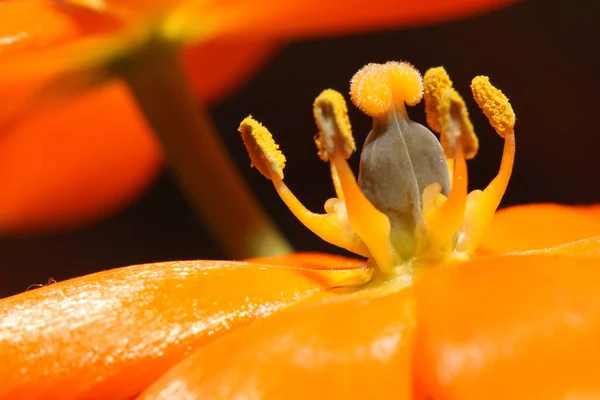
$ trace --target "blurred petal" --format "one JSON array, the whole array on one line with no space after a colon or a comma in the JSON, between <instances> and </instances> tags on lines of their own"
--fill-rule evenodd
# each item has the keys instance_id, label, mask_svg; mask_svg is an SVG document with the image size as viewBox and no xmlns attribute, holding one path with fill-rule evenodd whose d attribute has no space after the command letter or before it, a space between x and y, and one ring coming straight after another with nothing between
<instances>
[{"instance_id":1,"label":"blurred petal","mask_svg":"<svg viewBox=\"0 0 600 400\"><path fill-rule=\"evenodd\" d=\"M32 50L62 43L78 36L79 32L77 24L67 15L56 7L53 1L28 0L30 1L0 1L0 54L25 50Z\"/></svg>"},{"instance_id":2,"label":"blurred petal","mask_svg":"<svg viewBox=\"0 0 600 400\"><path fill-rule=\"evenodd\" d=\"M597 287L600 280L600 261L554 256L504 256L491 258L485 257L426 272L415 286L418 320L414 365L418 389L423 398L446 399L535 399L598 398L600 394L600 372L597 366L600 358L600 292Z\"/></svg>"},{"instance_id":3,"label":"blurred petal","mask_svg":"<svg viewBox=\"0 0 600 400\"><path fill-rule=\"evenodd\" d=\"M255 264L215 261L190 261L141 265L105 271L27 292L0 301L0 398L83 398L114 399L129 398L145 388L171 366L194 348L259 318L263 318L319 292L328 287L322 279L314 279L310 273L287 268Z\"/></svg>"},{"instance_id":4,"label":"blurred petal","mask_svg":"<svg viewBox=\"0 0 600 400\"><path fill-rule=\"evenodd\" d=\"M176 366L140 397L146 399L196 398L203 399L263 398L308 399L352 398L397 399L408 398L411 384L409 370L413 320L411 293L409 289L384 295L370 295L365 291L289 310L236 333L197 351Z\"/></svg>"},{"instance_id":5,"label":"blurred petal","mask_svg":"<svg viewBox=\"0 0 600 400\"><path fill-rule=\"evenodd\" d=\"M499 211L495 214L491 227L484 236L477 252L483 254L501 254L511 252L547 248L600 235L600 206L566 206L554 204L533 204L506 208Z\"/></svg>"},{"instance_id":6,"label":"blurred petal","mask_svg":"<svg viewBox=\"0 0 600 400\"><path fill-rule=\"evenodd\" d=\"M0 115L0 185L4 188L0 200L0 233L26 233L67 229L91 223L111 215L129 204L143 192L153 180L162 163L161 149L124 87L116 83L86 91L83 84L72 94L60 81L75 82L76 77L64 78L65 71L76 71L94 64L94 57L109 57L121 51L125 43L114 44L115 37L78 39L84 10L78 10L77 19L52 3L33 0L5 10L18 16L32 12L44 29L55 27L45 42L33 35L39 30L34 20L22 19L18 23L3 25L4 42L0 41L0 53L4 50L19 53L6 58L0 67L0 102L5 105ZM213 43L188 49L183 56L193 77L193 86L205 100L214 101L239 84L272 53L274 46L244 41L240 43ZM8 46L10 31L18 38ZM84 62L81 54L91 54ZM0 3L0 10L7 4L17 3Z\"/></svg>"},{"instance_id":7,"label":"blurred petal","mask_svg":"<svg viewBox=\"0 0 600 400\"><path fill-rule=\"evenodd\" d=\"M101 219L122 208L150 184L158 171L162 158L158 142L148 133L148 129L123 85L113 82L37 112L32 117L22 122L9 132L3 132L0 138L0 184L2 191L0 198L0 232L26 232L62 229Z\"/></svg>"},{"instance_id":8,"label":"blurred petal","mask_svg":"<svg viewBox=\"0 0 600 400\"><path fill-rule=\"evenodd\" d=\"M230 41L217 39L198 45L183 47L183 62L189 78L189 82L193 91L201 98L203 102L212 103L219 101L229 93L239 87L270 60L278 46L270 41L252 41L246 40Z\"/></svg>"},{"instance_id":9,"label":"blurred petal","mask_svg":"<svg viewBox=\"0 0 600 400\"><path fill-rule=\"evenodd\" d=\"M517 0L462 0L449 2L442 0L405 1L397 0L378 0L369 2L362 0L338 0L325 2L316 0L292 1L264 0L258 1L236 0L205 2L187 0L171 22L174 26L181 25L183 31L189 31L192 36L203 37L208 31L215 35L256 36L276 37L281 39L332 34L340 35L367 29L382 29L395 27L437 22L484 13L515 2Z\"/></svg>"}]
</instances>

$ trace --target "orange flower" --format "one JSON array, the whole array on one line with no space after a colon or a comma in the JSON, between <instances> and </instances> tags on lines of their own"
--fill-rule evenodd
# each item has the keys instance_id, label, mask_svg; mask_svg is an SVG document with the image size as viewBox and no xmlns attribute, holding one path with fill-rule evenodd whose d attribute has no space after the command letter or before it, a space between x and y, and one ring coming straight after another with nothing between
<instances>
[{"instance_id":1,"label":"orange flower","mask_svg":"<svg viewBox=\"0 0 600 400\"><path fill-rule=\"evenodd\" d=\"M182 55L190 80L191 89L206 102L213 102L236 86L265 61L275 48L275 42L319 34L340 34L359 29L389 27L445 19L487 11L512 0L495 1L465 0L450 3L436 0L415 3L384 0L365 7L365 1L336 2L292 1L229 1L225 2L108 0L31 0L0 2L0 52L3 56L0 68L0 99L3 105L0 122L3 139L0 148L0 180L3 190L0 202L0 232L27 232L51 229L62 229L98 220L121 208L148 186L156 174L163 158L158 141L148 133L149 129L113 66L136 53L155 38L185 47Z\"/></svg>"},{"instance_id":2,"label":"orange flower","mask_svg":"<svg viewBox=\"0 0 600 400\"><path fill-rule=\"evenodd\" d=\"M320 254L297 254L235 262L194 261L149 264L111 270L55 284L0 301L0 398L126 398L157 399L186 398L276 398L537 399L599 397L600 387L596 365L600 352L599 242L598 208L573 208L554 205L532 205L506 209L493 216L510 177L515 148L514 114L507 98L484 77L476 77L471 85L475 99L506 144L499 174L485 190L467 193L466 158L475 157L478 145L465 105L443 68L429 69L423 83L418 72L407 63L369 64L353 77L351 92L354 103L373 118L373 128L363 148L358 183L345 161L355 148L343 96L327 89L315 101L314 112L320 134L315 139L321 158L330 163L336 197L326 202L326 215L308 212L283 183L284 157L268 131L249 116L239 127L254 166L272 182L294 215L323 239L367 257L367 262ZM410 120L405 106L419 102L424 89L428 124L441 134L441 146L426 127Z\"/></svg>"}]
</instances>

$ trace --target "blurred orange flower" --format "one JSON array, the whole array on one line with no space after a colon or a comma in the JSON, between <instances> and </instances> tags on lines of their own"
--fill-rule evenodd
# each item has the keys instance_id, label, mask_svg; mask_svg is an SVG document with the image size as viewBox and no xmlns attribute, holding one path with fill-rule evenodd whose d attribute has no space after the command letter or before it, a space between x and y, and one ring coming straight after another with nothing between
<instances>
[{"instance_id":1,"label":"blurred orange flower","mask_svg":"<svg viewBox=\"0 0 600 400\"><path fill-rule=\"evenodd\" d=\"M98 220L120 209L146 188L156 175L163 158L159 144L139 112L126 87L107 67L130 55L153 34L184 45L181 55L188 73L190 87L202 101L214 102L238 85L269 58L279 41L324 34L341 34L352 31L438 21L488 11L513 0L480 0L404 2L385 0L369 3L357 0L341 2L289 1L224 1L44 0L12 1L0 1L0 101L3 105L0 114L0 180L3 190L0 199L0 232L27 232L71 227Z\"/></svg>"},{"instance_id":2,"label":"blurred orange flower","mask_svg":"<svg viewBox=\"0 0 600 400\"><path fill-rule=\"evenodd\" d=\"M187 261L141 265L107 271L51 285L0 301L0 398L192 399L271 398L530 399L595 398L600 395L600 381L596 365L600 352L600 296L596 287L600 277L600 208L539 204L509 208L494 214L511 174L515 148L515 117L507 98L484 77L476 77L472 84L473 96L505 143L499 174L485 190L467 193L466 158L474 158L478 145L463 101L442 67L428 70L423 84L417 71L406 62L367 65L353 78L351 92L354 103L373 118L373 126L361 153L361 173L357 183L345 160L355 150L345 103L339 93L327 89L315 100L314 113L319 130L316 140L320 158L330 163L336 197L326 202L326 215L308 212L283 183L284 156L267 129L248 116L239 127L254 166L271 181L292 212L309 228L326 240L369 258L368 262L321 254L297 254L240 261ZM423 89L429 126L441 134L441 146L427 128L409 119L406 106L419 102Z\"/></svg>"}]
</instances>

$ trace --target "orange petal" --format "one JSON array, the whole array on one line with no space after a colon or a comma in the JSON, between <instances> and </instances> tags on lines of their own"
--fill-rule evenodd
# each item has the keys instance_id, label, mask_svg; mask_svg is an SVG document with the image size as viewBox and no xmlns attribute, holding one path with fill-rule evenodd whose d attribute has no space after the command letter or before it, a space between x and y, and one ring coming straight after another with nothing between
<instances>
[{"instance_id":1,"label":"orange petal","mask_svg":"<svg viewBox=\"0 0 600 400\"><path fill-rule=\"evenodd\" d=\"M162 162L160 146L149 130L125 88L115 83L75 96L64 103L64 94L52 92L42 95L35 91L69 71L94 66L94 59L99 62L119 51L112 36L86 36L99 30L98 23L84 10L57 4L53 2L32 0L27 2L0 2L0 19L8 21L0 26L0 53L7 57L0 65L0 103L5 104L0 114L0 187L4 188L0 201L0 233L25 233L67 229L91 223L108 216L126 206L152 182ZM201 96L210 101L216 100L242 81L270 55L274 46L245 42L239 43L211 43L189 49L184 56L188 69L193 71L193 88L201 92ZM91 55L84 62L82 54ZM31 20L22 16L32 14ZM47 106L53 100L56 104Z\"/></svg>"},{"instance_id":2,"label":"orange petal","mask_svg":"<svg viewBox=\"0 0 600 400\"><path fill-rule=\"evenodd\" d=\"M460 0L451 2L440 0L406 1L392 0L380 0L373 2L361 0L334 0L325 2L317 0L291 1L266 0L258 1L234 0L214 2L210 4L188 0L182 13L196 21L187 23L198 25L201 21L215 26L219 35L240 35L246 38L251 35L284 38L291 38L329 34L345 34L367 29L380 29L427 23L432 23L487 12L515 2L517 0Z\"/></svg>"},{"instance_id":3,"label":"orange petal","mask_svg":"<svg viewBox=\"0 0 600 400\"><path fill-rule=\"evenodd\" d=\"M247 260L249 262L272 265L282 265L289 266L312 269L339 269L358 268L365 265L366 261L339 256L321 253L306 253L298 253L276 256L255 258Z\"/></svg>"},{"instance_id":4,"label":"orange petal","mask_svg":"<svg viewBox=\"0 0 600 400\"><path fill-rule=\"evenodd\" d=\"M151 264L115 269L51 285L0 301L0 399L73 398L121 399L130 398L144 389L172 365L193 349L228 332L294 304L326 288L323 284L292 268L219 261L189 261Z\"/></svg>"},{"instance_id":5,"label":"orange petal","mask_svg":"<svg viewBox=\"0 0 600 400\"><path fill-rule=\"evenodd\" d=\"M22 122L11 131L2 133L0 145L0 185L2 192L0 199L0 232L25 232L62 229L103 218L121 208L148 186L158 171L162 158L158 142L148 133L148 129L123 86L116 81L54 106L41 110L31 118Z\"/></svg>"},{"instance_id":6,"label":"orange petal","mask_svg":"<svg viewBox=\"0 0 600 400\"><path fill-rule=\"evenodd\" d=\"M405 290L385 295L369 295L362 292L289 310L236 333L197 351L173 368L142 395L142 399L170 399L177 398L222 399L245 398L325 399L408 398L411 383L409 372L413 317L410 290Z\"/></svg>"},{"instance_id":7,"label":"orange petal","mask_svg":"<svg viewBox=\"0 0 600 400\"><path fill-rule=\"evenodd\" d=\"M72 19L56 6L55 1L41 0L32 0L28 1L0 1L0 54L37 49L63 43L79 35L79 27Z\"/></svg>"},{"instance_id":8,"label":"orange petal","mask_svg":"<svg viewBox=\"0 0 600 400\"><path fill-rule=\"evenodd\" d=\"M566 206L554 204L531 204L503 209L497 212L492 222L491 228L484 236L478 250L479 254L501 254L509 252L533 250L557 246L570 242L600 235L600 206Z\"/></svg>"},{"instance_id":9,"label":"orange petal","mask_svg":"<svg viewBox=\"0 0 600 400\"><path fill-rule=\"evenodd\" d=\"M274 54L278 46L270 41L251 41L247 40L231 41L217 39L198 45L183 47L183 62L188 75L191 88L204 102L213 103L220 100L226 95L240 86L269 61Z\"/></svg>"},{"instance_id":10,"label":"orange petal","mask_svg":"<svg viewBox=\"0 0 600 400\"><path fill-rule=\"evenodd\" d=\"M110 16L67 4L48 0L30 0L26 1L0 1L0 54L4 58L0 66L0 80L3 90L6 83L11 84L22 77L42 75L46 76L63 72L67 68L76 68L79 64L86 65L93 64L96 58L106 56L121 47L124 40L117 41L110 35L119 31L124 25Z\"/></svg>"},{"instance_id":11,"label":"orange petal","mask_svg":"<svg viewBox=\"0 0 600 400\"><path fill-rule=\"evenodd\" d=\"M600 327L600 261L554 256L505 256L479 259L426 272L415 286L418 320L414 367L418 390L423 398L443 399L515 399L600 398L600 372L598 368Z\"/></svg>"}]
</instances>

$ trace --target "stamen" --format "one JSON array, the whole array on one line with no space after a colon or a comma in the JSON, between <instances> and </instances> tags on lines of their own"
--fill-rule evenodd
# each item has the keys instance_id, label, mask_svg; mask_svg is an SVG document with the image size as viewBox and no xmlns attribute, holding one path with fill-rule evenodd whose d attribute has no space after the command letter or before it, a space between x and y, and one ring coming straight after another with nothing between
<instances>
[{"instance_id":1,"label":"stamen","mask_svg":"<svg viewBox=\"0 0 600 400\"><path fill-rule=\"evenodd\" d=\"M498 89L491 84L488 77L484 76L477 76L472 81L471 87L474 98L488 119L492 126L501 137L505 138L513 133L516 117L508 98Z\"/></svg>"},{"instance_id":2,"label":"stamen","mask_svg":"<svg viewBox=\"0 0 600 400\"><path fill-rule=\"evenodd\" d=\"M355 151L356 147L352 134L350 122L348 116L348 111L346 103L342 95L337 91L330 89L326 89L316 98L313 107L313 114L319 130L315 141L319 150L319 154L322 159L326 161L329 155L338 152L346 159Z\"/></svg>"},{"instance_id":3,"label":"stamen","mask_svg":"<svg viewBox=\"0 0 600 400\"><path fill-rule=\"evenodd\" d=\"M346 159L355 151L356 147L351 129L351 125L348 116L348 111L346 103L342 95L336 91L329 89L323 91L316 99L313 106L313 113L319 129L319 133L315 136L314 140L318 150L318 155L321 160L326 162L329 161L328 147L330 151L336 146L335 141L337 140L341 142L342 153ZM332 139L328 136L322 134L323 129L330 130L332 129L322 114L322 107L331 107L327 111L335 116L335 120L339 122L340 136L336 138ZM330 167L332 180L336 194L339 199L344 200L344 196L337 171L334 164L330 162Z\"/></svg>"},{"instance_id":4,"label":"stamen","mask_svg":"<svg viewBox=\"0 0 600 400\"><path fill-rule=\"evenodd\" d=\"M348 250L352 252L366 257L370 255L365 245L353 231L344 210L340 208L329 208L334 213L322 214L317 214L307 210L294 195L283 181L283 169L285 165L285 158L269 131L261 124L249 116L240 123L239 130L251 160L251 165L255 167L268 179L272 181L277 192L284 202L300 222L325 241Z\"/></svg>"},{"instance_id":5,"label":"stamen","mask_svg":"<svg viewBox=\"0 0 600 400\"><path fill-rule=\"evenodd\" d=\"M327 91L318 96L314 106L314 115L320 131L319 135L330 160L335 167L341 190L344 194L348 218L352 228L367 246L379 269L384 274L391 274L394 267L400 265L399 258L390 241L390 222L386 215L376 209L373 205L365 196L359 187L353 174L346 160L347 156L348 130L346 130L347 113L334 112L346 107L340 107L339 102L343 98L340 94L332 95L331 91Z\"/></svg>"},{"instance_id":6,"label":"stamen","mask_svg":"<svg viewBox=\"0 0 600 400\"><path fill-rule=\"evenodd\" d=\"M281 179L275 176L272 181L277 192L286 205L298 220L310 230L325 241L334 245L368 258L370 255L369 251L358 235L354 232L346 214L346 210L341 207L335 207L330 203L326 203L326 208L327 214L320 214L314 213L305 208L302 204Z\"/></svg>"},{"instance_id":7,"label":"stamen","mask_svg":"<svg viewBox=\"0 0 600 400\"><path fill-rule=\"evenodd\" d=\"M442 121L443 119L440 112L440 105L443 92L447 89L452 88L453 84L449 76L443 67L434 67L436 68L431 68L424 74L424 93L425 107L427 123L432 130L436 132L441 133L443 129L444 125Z\"/></svg>"},{"instance_id":8,"label":"stamen","mask_svg":"<svg viewBox=\"0 0 600 400\"><path fill-rule=\"evenodd\" d=\"M377 210L361 191L349 166L346 161L336 152L333 157L333 162L337 168L342 188L346 197L345 201L347 209L350 224L356 233L366 245L376 262L379 269L385 274L391 274L395 266L400 265L400 260L390 241L390 222L386 215Z\"/></svg>"},{"instance_id":9,"label":"stamen","mask_svg":"<svg viewBox=\"0 0 600 400\"><path fill-rule=\"evenodd\" d=\"M436 67L428 70L425 75L424 82L425 89L424 94L426 107L427 121L431 128L440 134L440 141L447 159L453 158L459 140L465 159L473 159L478 152L478 140L468 114L465 102L459 94L452 87L452 82L443 67Z\"/></svg>"},{"instance_id":10,"label":"stamen","mask_svg":"<svg viewBox=\"0 0 600 400\"><path fill-rule=\"evenodd\" d=\"M279 179L283 179L283 171L286 161L285 157L274 140L270 132L260 123L252 118L252 116L249 116L241 122L239 129L243 141L251 160L251 166L259 170L260 173L271 181L274 173Z\"/></svg>"},{"instance_id":11,"label":"stamen","mask_svg":"<svg viewBox=\"0 0 600 400\"><path fill-rule=\"evenodd\" d=\"M473 79L471 86L474 98L496 131L505 141L501 164L498 174L483 192L476 192L469 195L468 204L465 222L462 228L456 250L472 254L481 239L485 229L491 221L496 210L499 205L508 185L514 163L515 147L514 127L515 123L515 115L507 97L490 83L488 77L479 76Z\"/></svg>"},{"instance_id":12,"label":"stamen","mask_svg":"<svg viewBox=\"0 0 600 400\"><path fill-rule=\"evenodd\" d=\"M424 208L423 212L424 228L418 233L418 253L417 257L432 262L438 261L445 256L452 253L455 242L455 235L463 223L467 201L468 183L468 178L467 169L462 147L458 146L455 153L453 175L452 188L445 202L438 206L433 198L430 202L425 201L426 194L424 191Z\"/></svg>"},{"instance_id":13,"label":"stamen","mask_svg":"<svg viewBox=\"0 0 600 400\"><path fill-rule=\"evenodd\" d=\"M404 104L415 105L419 103L423 94L423 82L420 74L417 69L407 62L389 62L385 64L368 64L357 72L351 80L351 98L353 103L366 114L372 117L380 117L394 107L404 110Z\"/></svg>"}]
</instances>

